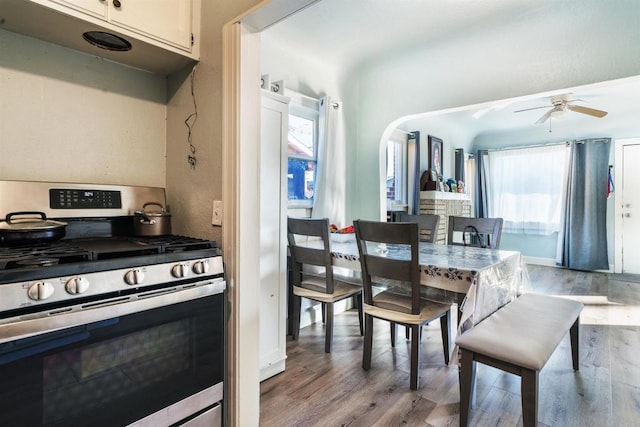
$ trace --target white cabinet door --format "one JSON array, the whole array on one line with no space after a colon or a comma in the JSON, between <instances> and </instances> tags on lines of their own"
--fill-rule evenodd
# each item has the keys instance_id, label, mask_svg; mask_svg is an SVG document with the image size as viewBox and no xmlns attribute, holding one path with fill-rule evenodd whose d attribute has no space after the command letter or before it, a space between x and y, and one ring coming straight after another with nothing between
<instances>
[{"instance_id":1,"label":"white cabinet door","mask_svg":"<svg viewBox=\"0 0 640 427\"><path fill-rule=\"evenodd\" d=\"M193 0L59 0L49 0L95 18L103 20L117 27L123 28L191 53L192 41L192 28Z\"/></svg>"},{"instance_id":2,"label":"white cabinet door","mask_svg":"<svg viewBox=\"0 0 640 427\"><path fill-rule=\"evenodd\" d=\"M110 0L50 0L56 3L58 3L86 14L106 21L108 17L108 8Z\"/></svg>"},{"instance_id":3,"label":"white cabinet door","mask_svg":"<svg viewBox=\"0 0 640 427\"><path fill-rule=\"evenodd\" d=\"M285 367L286 351L286 303L287 299L286 266L286 183L287 159L286 144L288 128L288 104L286 98L266 93L262 95L260 149L260 326L260 377L261 381L283 371Z\"/></svg>"},{"instance_id":4,"label":"white cabinet door","mask_svg":"<svg viewBox=\"0 0 640 427\"><path fill-rule=\"evenodd\" d=\"M120 26L174 46L190 51L191 47L192 21L192 0L119 0L120 7L113 7L113 0L109 0L109 22L115 25Z\"/></svg>"}]
</instances>

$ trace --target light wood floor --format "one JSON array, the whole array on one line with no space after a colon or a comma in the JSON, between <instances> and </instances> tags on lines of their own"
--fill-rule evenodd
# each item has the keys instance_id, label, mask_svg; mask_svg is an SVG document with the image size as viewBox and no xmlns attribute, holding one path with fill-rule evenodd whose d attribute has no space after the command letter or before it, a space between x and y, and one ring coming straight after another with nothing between
<instances>
[{"instance_id":1,"label":"light wood floor","mask_svg":"<svg viewBox=\"0 0 640 427\"><path fill-rule=\"evenodd\" d=\"M323 324L315 324L302 329L299 341L295 342L288 337L286 371L261 383L261 426L457 426L459 422L459 396L457 367L444 365L438 321L424 328L421 348L420 389L416 391L409 390L409 343L402 338L393 350L390 345L388 323L375 320L372 367L367 373L361 369L363 339L359 334L356 312L352 310L337 315L332 354L324 354ZM528 266L533 292L560 295L570 295L584 302L585 308L581 316L580 349L580 372L572 371L569 337L564 339L540 374L539 403L539 426L610 426L623 427L640 425L640 283L611 280L606 274L579 272L548 267ZM476 405L472 412L471 426L522 426L519 377L479 364L477 372Z\"/></svg>"}]
</instances>

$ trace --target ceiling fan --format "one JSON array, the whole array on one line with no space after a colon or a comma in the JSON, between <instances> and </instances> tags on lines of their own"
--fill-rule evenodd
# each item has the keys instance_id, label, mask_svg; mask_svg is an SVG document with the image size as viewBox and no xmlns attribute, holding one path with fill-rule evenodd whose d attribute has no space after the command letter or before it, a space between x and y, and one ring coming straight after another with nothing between
<instances>
[{"instance_id":1,"label":"ceiling fan","mask_svg":"<svg viewBox=\"0 0 640 427\"><path fill-rule=\"evenodd\" d=\"M551 108L541 117L534 124L541 124L548 120L551 117L562 114L568 111L571 111L588 115L600 118L607 116L608 112L591 108L572 104L583 100L577 99L569 99L571 94L564 94L551 97ZM543 106L541 107L537 107L519 110L514 112L521 112L544 108L550 108L547 106Z\"/></svg>"}]
</instances>

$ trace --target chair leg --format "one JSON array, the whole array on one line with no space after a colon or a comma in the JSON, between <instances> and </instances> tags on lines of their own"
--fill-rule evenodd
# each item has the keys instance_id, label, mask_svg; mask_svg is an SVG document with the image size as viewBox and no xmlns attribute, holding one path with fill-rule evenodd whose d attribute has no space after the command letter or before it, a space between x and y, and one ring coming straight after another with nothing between
<instances>
[{"instance_id":1,"label":"chair leg","mask_svg":"<svg viewBox=\"0 0 640 427\"><path fill-rule=\"evenodd\" d=\"M538 419L537 415L538 411L537 405L538 401L538 371L522 369L521 376L521 391L522 407L523 427L536 427Z\"/></svg>"},{"instance_id":2,"label":"chair leg","mask_svg":"<svg viewBox=\"0 0 640 427\"><path fill-rule=\"evenodd\" d=\"M397 324L394 322L390 322L390 331L391 347L394 348L395 348L396 339L397 329Z\"/></svg>"},{"instance_id":3,"label":"chair leg","mask_svg":"<svg viewBox=\"0 0 640 427\"><path fill-rule=\"evenodd\" d=\"M421 325L412 325L411 328L412 335L411 338L411 355L410 378L410 390L418 390L418 376L420 353L420 337Z\"/></svg>"},{"instance_id":4,"label":"chair leg","mask_svg":"<svg viewBox=\"0 0 640 427\"><path fill-rule=\"evenodd\" d=\"M358 307L358 316L360 331L361 336L365 335L364 334L364 324L363 315L364 307L363 309L364 304L363 299L363 293L360 293L357 297L356 299Z\"/></svg>"},{"instance_id":5,"label":"chair leg","mask_svg":"<svg viewBox=\"0 0 640 427\"><path fill-rule=\"evenodd\" d=\"M298 340L300 329L300 323L301 301L301 297L294 295L293 298L292 335L293 340Z\"/></svg>"},{"instance_id":6,"label":"chair leg","mask_svg":"<svg viewBox=\"0 0 640 427\"><path fill-rule=\"evenodd\" d=\"M475 375L476 365L473 359L473 352L465 349L461 349L461 364L459 374L460 398L460 416L459 425L462 427L467 427L469 424L469 418L475 384Z\"/></svg>"},{"instance_id":7,"label":"chair leg","mask_svg":"<svg viewBox=\"0 0 640 427\"><path fill-rule=\"evenodd\" d=\"M580 318L578 317L572 326L570 330L571 349L572 353L573 369L578 372L579 368L579 334Z\"/></svg>"},{"instance_id":8,"label":"chair leg","mask_svg":"<svg viewBox=\"0 0 640 427\"><path fill-rule=\"evenodd\" d=\"M371 368L372 347L373 329L372 331L373 321L373 317L365 313L364 317L365 321L365 325L364 329L365 335L364 334L363 356L362 368L367 371Z\"/></svg>"},{"instance_id":9,"label":"chair leg","mask_svg":"<svg viewBox=\"0 0 640 427\"><path fill-rule=\"evenodd\" d=\"M326 303L321 303L321 309L322 323L325 324L326 322Z\"/></svg>"},{"instance_id":10,"label":"chair leg","mask_svg":"<svg viewBox=\"0 0 640 427\"><path fill-rule=\"evenodd\" d=\"M409 340L410 338L410 328L406 326L405 327L405 336L406 340Z\"/></svg>"},{"instance_id":11,"label":"chair leg","mask_svg":"<svg viewBox=\"0 0 640 427\"><path fill-rule=\"evenodd\" d=\"M333 336L334 314L334 304L330 303L325 304L326 308L326 318L325 351L327 353L331 353L332 342Z\"/></svg>"},{"instance_id":12,"label":"chair leg","mask_svg":"<svg viewBox=\"0 0 640 427\"><path fill-rule=\"evenodd\" d=\"M440 318L441 328L441 333L443 344L444 356L445 364L448 365L450 360L450 337L451 311L449 310Z\"/></svg>"}]
</instances>

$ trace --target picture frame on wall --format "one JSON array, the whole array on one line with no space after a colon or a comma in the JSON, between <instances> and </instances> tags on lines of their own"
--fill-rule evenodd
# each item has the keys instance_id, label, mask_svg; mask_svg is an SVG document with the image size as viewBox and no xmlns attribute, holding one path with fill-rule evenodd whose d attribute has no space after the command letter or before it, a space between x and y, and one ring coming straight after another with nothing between
<instances>
[{"instance_id":1,"label":"picture frame on wall","mask_svg":"<svg viewBox=\"0 0 640 427\"><path fill-rule=\"evenodd\" d=\"M429 155L428 160L428 166L430 170L434 171L439 179L441 179L443 175L443 170L442 166L443 162L443 141L439 138L429 135L428 138L428 151Z\"/></svg>"}]
</instances>

